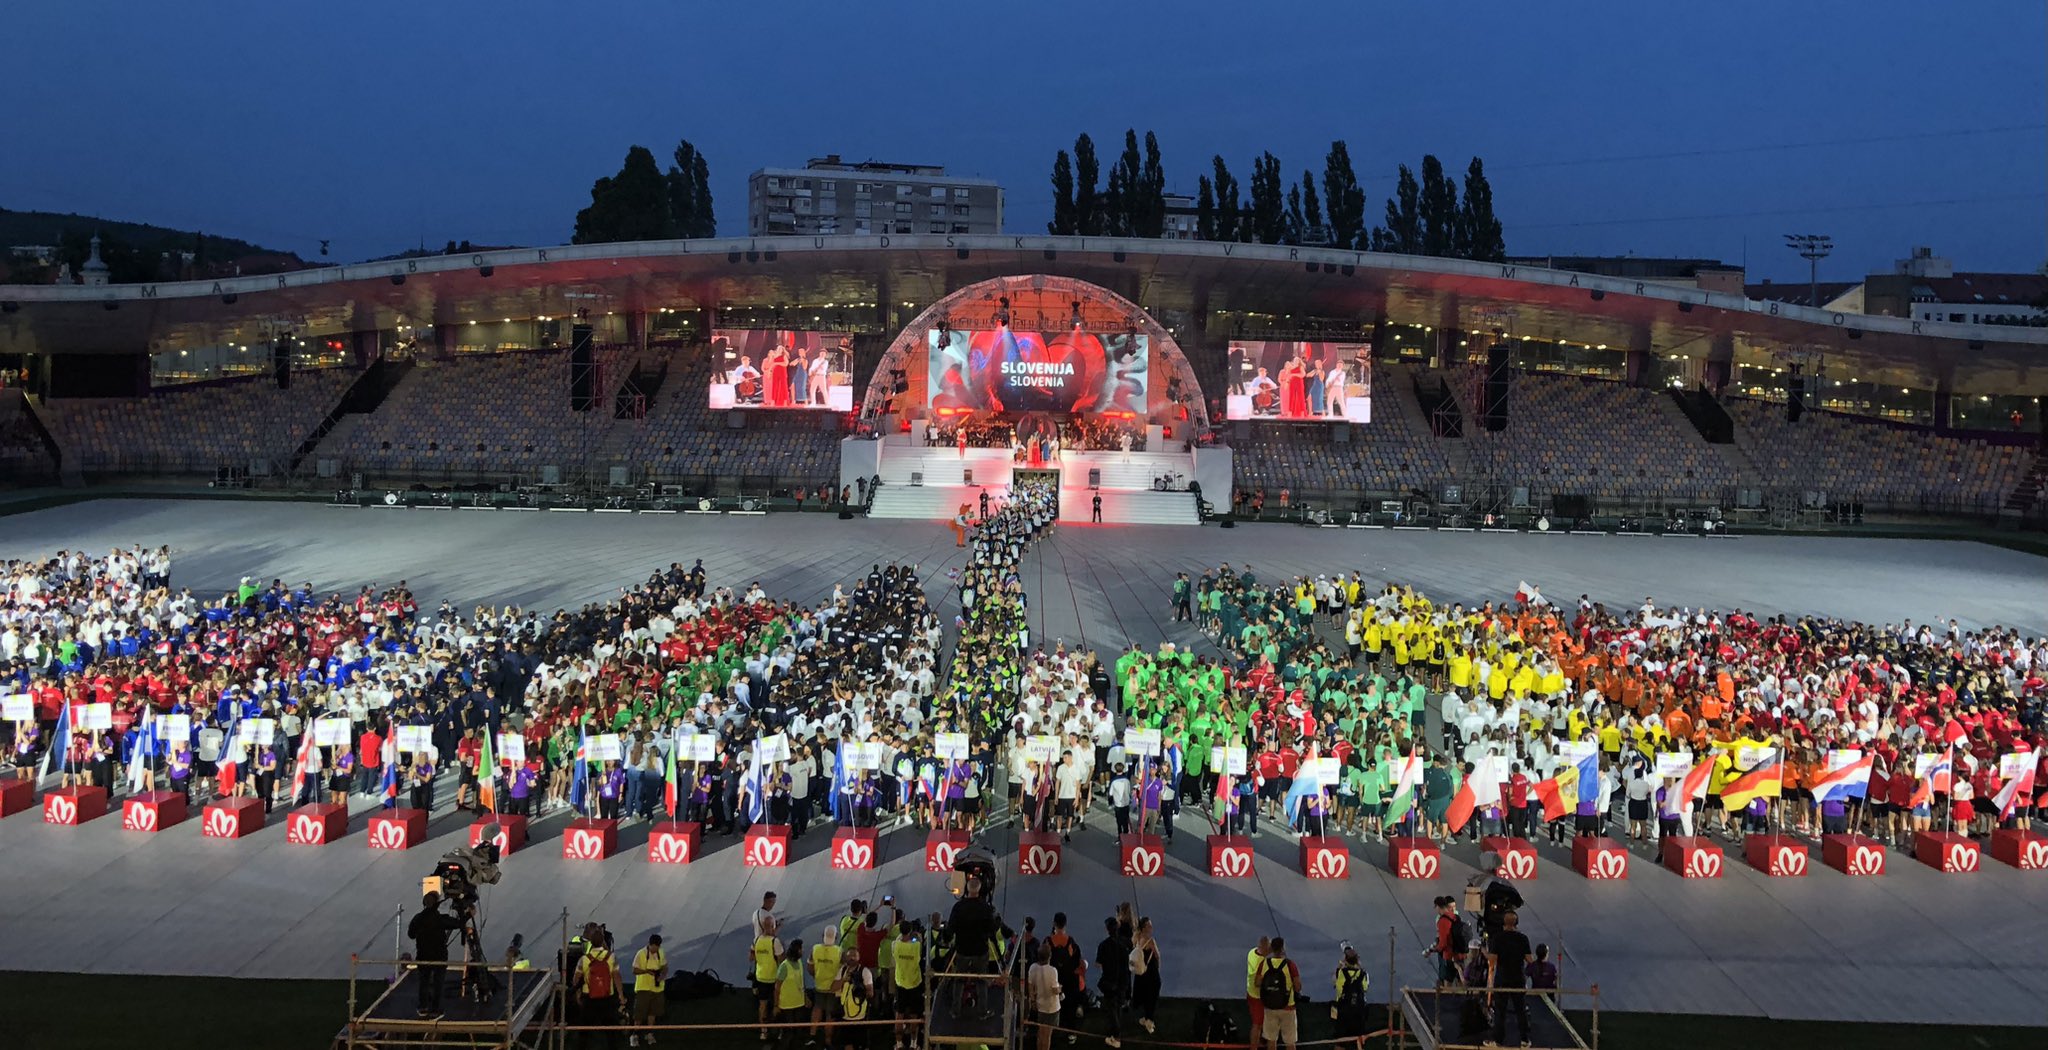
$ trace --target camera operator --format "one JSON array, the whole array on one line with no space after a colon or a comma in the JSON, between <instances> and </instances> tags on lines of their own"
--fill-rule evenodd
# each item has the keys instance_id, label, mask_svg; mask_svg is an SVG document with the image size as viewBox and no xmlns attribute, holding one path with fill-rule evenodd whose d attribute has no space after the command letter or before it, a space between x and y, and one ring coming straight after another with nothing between
<instances>
[{"instance_id":1,"label":"camera operator","mask_svg":"<svg viewBox=\"0 0 2048 1050\"><path fill-rule=\"evenodd\" d=\"M407 932L414 942L413 958L421 964L415 968L419 977L418 996L418 1014L423 1018L440 1017L441 996L447 973L448 951L448 935L462 929L463 921L460 917L440 912L441 894L429 891L422 897L422 908L409 922Z\"/></svg>"},{"instance_id":2,"label":"camera operator","mask_svg":"<svg viewBox=\"0 0 2048 1050\"><path fill-rule=\"evenodd\" d=\"M1499 855L1491 852L1482 855L1479 870L1469 880L1465 891L1467 912L1474 911L1475 897L1485 944L1491 945L1493 937L1503 930L1505 915L1523 906L1524 900L1519 892L1509 881L1494 874L1500 864Z\"/></svg>"}]
</instances>

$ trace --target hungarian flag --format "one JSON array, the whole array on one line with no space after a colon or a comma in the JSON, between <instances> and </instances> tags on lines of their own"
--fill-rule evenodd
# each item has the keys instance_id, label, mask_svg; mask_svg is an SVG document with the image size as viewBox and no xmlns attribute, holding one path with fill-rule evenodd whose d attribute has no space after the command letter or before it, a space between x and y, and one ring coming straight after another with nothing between
<instances>
[{"instance_id":1,"label":"hungarian flag","mask_svg":"<svg viewBox=\"0 0 2048 1050\"><path fill-rule=\"evenodd\" d=\"M1418 744L1397 766L1396 777L1385 820L1387 824L1397 823L1408 815L1415 807L1423 777L1423 769Z\"/></svg>"},{"instance_id":2,"label":"hungarian flag","mask_svg":"<svg viewBox=\"0 0 2048 1050\"><path fill-rule=\"evenodd\" d=\"M676 754L678 741L672 741L672 745L667 752L665 768L664 805L672 821L678 819L679 805L679 793L678 766Z\"/></svg>"},{"instance_id":3,"label":"hungarian flag","mask_svg":"<svg viewBox=\"0 0 2048 1050\"><path fill-rule=\"evenodd\" d=\"M1454 834L1463 828L1476 810L1498 804L1500 800L1499 784L1492 757L1487 756L1476 762L1473 772L1466 776L1450 802L1447 812L1447 823Z\"/></svg>"},{"instance_id":4,"label":"hungarian flag","mask_svg":"<svg viewBox=\"0 0 2048 1050\"><path fill-rule=\"evenodd\" d=\"M495 782L498 771L497 763L494 753L494 734L486 728L477 761L476 775L478 780L479 806L483 811L495 813Z\"/></svg>"},{"instance_id":5,"label":"hungarian flag","mask_svg":"<svg viewBox=\"0 0 2048 1050\"><path fill-rule=\"evenodd\" d=\"M2010 819L2017 809L2026 805L2032 793L2035 779L2036 755L2031 751L2025 753L2026 761L2019 775L2007 780L1995 795L1994 800L2001 820Z\"/></svg>"},{"instance_id":6,"label":"hungarian flag","mask_svg":"<svg viewBox=\"0 0 2048 1050\"><path fill-rule=\"evenodd\" d=\"M1779 748L1768 748L1752 767L1738 774L1723 785L1722 796L1726 809L1732 813L1759 798L1772 798L1781 797L1784 768Z\"/></svg>"}]
</instances>

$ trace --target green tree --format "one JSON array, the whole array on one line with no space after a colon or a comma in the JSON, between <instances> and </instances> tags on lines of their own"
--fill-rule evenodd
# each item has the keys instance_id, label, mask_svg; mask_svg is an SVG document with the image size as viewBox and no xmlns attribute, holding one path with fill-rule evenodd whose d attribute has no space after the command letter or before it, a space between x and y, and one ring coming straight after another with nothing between
<instances>
[{"instance_id":1,"label":"green tree","mask_svg":"<svg viewBox=\"0 0 2048 1050\"><path fill-rule=\"evenodd\" d=\"M574 243L602 243L664 239L673 235L668 187L650 151L637 145L630 148L618 174L598 179L591 189L591 205L577 213Z\"/></svg>"},{"instance_id":2,"label":"green tree","mask_svg":"<svg viewBox=\"0 0 2048 1050\"><path fill-rule=\"evenodd\" d=\"M1217 226L1216 207L1212 183L1209 175L1198 176L1198 191L1196 199L1196 237L1204 241L1217 239Z\"/></svg>"},{"instance_id":3,"label":"green tree","mask_svg":"<svg viewBox=\"0 0 2048 1050\"><path fill-rule=\"evenodd\" d=\"M1137 236L1155 238L1163 236L1165 220L1165 179L1159 146L1154 133L1148 130L1144 142L1144 159L1139 180L1141 191L1142 208L1138 212L1134 232Z\"/></svg>"},{"instance_id":4,"label":"green tree","mask_svg":"<svg viewBox=\"0 0 2048 1050\"><path fill-rule=\"evenodd\" d=\"M712 213L707 164L702 154L687 140L680 140L674 151L673 161L663 180L668 201L670 224L669 236L691 238L716 236L715 218Z\"/></svg>"},{"instance_id":5,"label":"green tree","mask_svg":"<svg viewBox=\"0 0 2048 1050\"><path fill-rule=\"evenodd\" d=\"M1113 216L1113 233L1128 236L1138 235L1147 222L1146 216L1149 208L1147 183L1138 139L1134 129L1127 129L1122 152L1113 172L1111 181L1116 193L1115 201L1109 209Z\"/></svg>"},{"instance_id":6,"label":"green tree","mask_svg":"<svg viewBox=\"0 0 2048 1050\"><path fill-rule=\"evenodd\" d=\"M1251 239L1259 243L1282 243L1286 233L1286 216L1279 159L1268 151L1255 159L1249 194Z\"/></svg>"},{"instance_id":7,"label":"green tree","mask_svg":"<svg viewBox=\"0 0 2048 1050\"><path fill-rule=\"evenodd\" d=\"M1077 184L1075 203L1075 220L1076 232L1084 236L1099 235L1102 231L1101 202L1098 195L1099 163L1092 140L1085 132L1076 139L1074 156Z\"/></svg>"},{"instance_id":8,"label":"green tree","mask_svg":"<svg viewBox=\"0 0 2048 1050\"><path fill-rule=\"evenodd\" d=\"M1290 185L1287 194L1284 243L1293 244L1302 244L1308 226L1303 213L1303 202L1299 185Z\"/></svg>"},{"instance_id":9,"label":"green tree","mask_svg":"<svg viewBox=\"0 0 2048 1050\"><path fill-rule=\"evenodd\" d=\"M1365 221L1366 197L1357 179L1345 141L1335 140L1327 153L1323 178L1323 201L1327 209L1332 243L1339 248L1364 247L1366 234Z\"/></svg>"},{"instance_id":10,"label":"green tree","mask_svg":"<svg viewBox=\"0 0 2048 1050\"><path fill-rule=\"evenodd\" d=\"M1217 240L1238 241L1246 240L1248 232L1243 219L1238 182L1230 173L1224 160L1219 154L1212 158L1213 174L1213 188L1216 212L1215 232Z\"/></svg>"},{"instance_id":11,"label":"green tree","mask_svg":"<svg viewBox=\"0 0 2048 1050\"><path fill-rule=\"evenodd\" d=\"M1298 190L1302 204L1300 220L1301 236L1304 243L1323 245L1330 243L1329 236L1314 180L1308 170L1303 171Z\"/></svg>"},{"instance_id":12,"label":"green tree","mask_svg":"<svg viewBox=\"0 0 2048 1050\"><path fill-rule=\"evenodd\" d=\"M1400 165L1395 196L1386 202L1384 225L1372 233L1373 250L1407 254L1422 254L1422 222L1419 211L1420 192L1413 172L1405 165Z\"/></svg>"},{"instance_id":13,"label":"green tree","mask_svg":"<svg viewBox=\"0 0 2048 1050\"><path fill-rule=\"evenodd\" d=\"M1422 162L1422 178L1420 200L1420 213L1422 224L1422 254L1439 257L1454 255L1457 247L1460 217L1456 182L1445 176L1441 162L1433 155L1425 155Z\"/></svg>"},{"instance_id":14,"label":"green tree","mask_svg":"<svg viewBox=\"0 0 2048 1050\"><path fill-rule=\"evenodd\" d=\"M1053 217L1048 226L1048 232L1054 235L1071 235L1076 232L1075 213L1076 209L1074 175L1071 158L1067 151L1061 149L1056 156L1051 175L1053 190Z\"/></svg>"},{"instance_id":15,"label":"green tree","mask_svg":"<svg viewBox=\"0 0 2048 1050\"><path fill-rule=\"evenodd\" d=\"M696 209L691 225L685 232L689 237L706 238L717 236L717 226L710 184L707 159L702 152L692 149L691 180Z\"/></svg>"},{"instance_id":16,"label":"green tree","mask_svg":"<svg viewBox=\"0 0 2048 1050\"><path fill-rule=\"evenodd\" d=\"M1506 258L1502 226L1494 212L1490 185L1484 172L1481 159L1475 156L1471 160L1465 177L1460 227L1463 243L1462 257L1483 261L1501 261Z\"/></svg>"}]
</instances>

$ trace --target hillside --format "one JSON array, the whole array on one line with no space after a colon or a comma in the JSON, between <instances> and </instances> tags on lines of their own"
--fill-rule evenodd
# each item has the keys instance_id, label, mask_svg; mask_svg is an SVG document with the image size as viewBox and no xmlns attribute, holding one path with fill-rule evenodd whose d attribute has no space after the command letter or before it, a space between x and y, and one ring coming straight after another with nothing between
<instances>
[{"instance_id":1,"label":"hillside","mask_svg":"<svg viewBox=\"0 0 2048 1050\"><path fill-rule=\"evenodd\" d=\"M243 273L263 273L302 268L307 265L294 254L274 250L237 239L93 216L0 208L0 279L23 283L44 283L55 279L55 265L7 255L6 250L17 246L57 246L57 262L69 262L75 273L86 257L89 239L95 234L102 236L102 256L110 268L110 279L117 283L212 276L233 273L238 263Z\"/></svg>"}]
</instances>

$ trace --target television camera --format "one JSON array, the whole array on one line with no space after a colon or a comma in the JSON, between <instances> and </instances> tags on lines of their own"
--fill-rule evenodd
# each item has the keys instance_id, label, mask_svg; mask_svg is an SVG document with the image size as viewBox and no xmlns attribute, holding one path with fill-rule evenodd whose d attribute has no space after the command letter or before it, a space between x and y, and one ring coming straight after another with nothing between
<instances>
[{"instance_id":1,"label":"television camera","mask_svg":"<svg viewBox=\"0 0 2048 1050\"><path fill-rule=\"evenodd\" d=\"M478 916L480 886L497 884L503 876L499 867L498 827L494 824L481 829L476 846L459 847L444 854L422 881L422 896L437 892L461 921L461 939L465 954L462 970L461 994L478 1002L489 1002L499 989L499 979L489 971L489 960L482 947Z\"/></svg>"}]
</instances>

